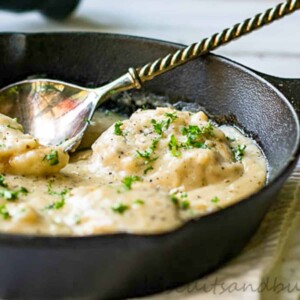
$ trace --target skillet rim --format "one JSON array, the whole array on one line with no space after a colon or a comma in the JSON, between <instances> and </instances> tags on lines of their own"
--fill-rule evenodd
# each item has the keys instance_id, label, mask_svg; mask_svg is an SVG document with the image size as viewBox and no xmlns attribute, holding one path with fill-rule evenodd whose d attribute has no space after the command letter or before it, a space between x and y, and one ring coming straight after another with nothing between
<instances>
[{"instance_id":1,"label":"skillet rim","mask_svg":"<svg viewBox=\"0 0 300 300\"><path fill-rule=\"evenodd\" d=\"M0 233L0 241L1 245L10 246L20 245L29 247L33 246L43 248L44 246L59 247L65 248L74 246L87 247L87 242L92 243L98 239L103 241L120 239L137 239L158 240L175 234L183 230L197 222L210 217L218 217L234 207L240 206L256 197L260 196L272 188L275 184L284 179L291 173L297 162L300 156L300 117L291 103L281 91L277 89L274 85L258 74L253 70L231 59L210 52L204 56L214 57L231 65L241 70L267 86L281 98L289 108L294 116L295 120L298 125L297 138L295 145L290 158L279 173L261 189L255 193L225 208L209 214L192 219L187 221L179 227L167 232L163 232L158 234L139 234L119 232L116 233L80 236L53 236L25 234ZM173 46L180 48L186 47L186 45L169 41L132 35L101 32L71 31L50 32L12 32L8 31L0 34L0 38L3 36L17 36L22 35L26 38L28 36L87 36L99 36L114 37L121 39L140 41L153 42L160 45ZM290 80L293 78L285 78L285 80ZM273 76L274 77L280 79L279 77Z\"/></svg>"}]
</instances>

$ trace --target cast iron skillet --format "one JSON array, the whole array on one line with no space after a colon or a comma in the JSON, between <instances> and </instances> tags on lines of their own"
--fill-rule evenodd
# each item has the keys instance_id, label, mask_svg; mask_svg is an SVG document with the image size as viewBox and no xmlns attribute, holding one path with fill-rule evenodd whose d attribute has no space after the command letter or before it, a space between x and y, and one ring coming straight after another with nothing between
<instances>
[{"instance_id":1,"label":"cast iron skillet","mask_svg":"<svg viewBox=\"0 0 300 300\"><path fill-rule=\"evenodd\" d=\"M144 90L166 96L173 99L201 103L210 113L218 115L234 115L247 132L252 133L263 149L269 164L269 183L261 191L237 204L213 214L189 222L181 228L170 233L151 236L120 234L75 238L56 238L0 234L0 297L14 299L56 299L73 297L75 299L111 299L138 296L161 291L193 280L211 271L240 252L257 228L280 188L294 167L299 153L299 120L291 102L300 111L300 80L287 80L256 73L227 59L213 55L207 55L158 78L146 84ZM181 47L180 45L148 39L106 34L77 33L17 34L0 34L0 87L35 74L41 74L82 85L99 86L127 71L127 67L136 67Z\"/></svg>"}]
</instances>

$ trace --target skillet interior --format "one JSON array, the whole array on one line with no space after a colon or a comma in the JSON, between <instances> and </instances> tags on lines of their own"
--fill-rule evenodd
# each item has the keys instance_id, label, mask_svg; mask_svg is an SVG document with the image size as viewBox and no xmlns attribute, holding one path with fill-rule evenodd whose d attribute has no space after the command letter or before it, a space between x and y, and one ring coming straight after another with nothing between
<instances>
[{"instance_id":1,"label":"skillet interior","mask_svg":"<svg viewBox=\"0 0 300 300\"><path fill-rule=\"evenodd\" d=\"M105 298L125 297L153 292L178 285L196 278L210 271L240 251L257 227L273 200L276 193L291 170L293 164L289 163L298 150L299 144L299 125L296 115L283 95L253 73L225 59L209 55L162 76L144 85L147 91L169 96L175 100L195 101L206 107L211 114L224 115L233 114L248 132L254 134L264 151L270 165L269 172L270 180L274 182L254 196L228 209L192 222L173 233L157 236L134 236L123 234L85 238L45 238L0 236L0 257L6 257L0 261L0 297L55 298L66 296ZM1 66L0 83L1 87L29 76L39 74L87 86L99 86L124 73L131 66L137 66L163 55L179 46L167 43L121 36L97 34L39 34L33 35L11 34L0 36L0 62ZM28 267L31 271L28 275Z\"/></svg>"},{"instance_id":2,"label":"skillet interior","mask_svg":"<svg viewBox=\"0 0 300 300\"><path fill-rule=\"evenodd\" d=\"M179 68L157 78L145 84L144 88L149 91L167 96L175 101L179 99L184 101L201 103L211 115L227 116L232 115L237 118L237 124L244 128L259 141L268 160L270 168L269 173L270 179L276 177L290 159L297 146L299 136L297 118L285 98L248 70L234 63L220 57L210 55ZM4 86L33 75L39 74L55 79L59 79L85 86L98 87L126 72L129 66L140 66L174 50L175 47L163 42L153 44L150 40L145 39L139 40L122 36L97 34L45 34L31 35L16 34L12 35L2 35L0 42L1 65L0 86ZM272 151L275 145L277 151Z\"/></svg>"}]
</instances>

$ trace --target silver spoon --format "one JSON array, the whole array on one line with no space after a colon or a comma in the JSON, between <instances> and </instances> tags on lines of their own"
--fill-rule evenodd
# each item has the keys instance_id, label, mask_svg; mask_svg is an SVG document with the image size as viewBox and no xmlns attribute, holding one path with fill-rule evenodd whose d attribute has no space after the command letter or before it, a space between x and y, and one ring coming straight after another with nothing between
<instances>
[{"instance_id":1,"label":"silver spoon","mask_svg":"<svg viewBox=\"0 0 300 300\"><path fill-rule=\"evenodd\" d=\"M170 70L233 40L240 37L295 11L300 8L300 0L290 0L279 4L273 8L235 25L234 26L192 45L177 51L137 69L132 68L124 75L104 86L94 89L85 88L64 82L48 79L40 79L26 80L21 82L15 83L0 90L0 112L18 118L19 122L23 125L24 131L39 139L41 144L48 145L62 145L66 151L73 151L78 146L89 123L97 107L105 101L113 94L133 88L140 88L142 83Z\"/></svg>"}]
</instances>

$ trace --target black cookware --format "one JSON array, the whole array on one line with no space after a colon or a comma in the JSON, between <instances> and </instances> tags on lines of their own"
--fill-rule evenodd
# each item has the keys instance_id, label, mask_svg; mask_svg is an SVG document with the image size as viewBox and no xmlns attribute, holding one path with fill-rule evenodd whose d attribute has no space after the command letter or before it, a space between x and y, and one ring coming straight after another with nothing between
<instances>
[{"instance_id":1,"label":"black cookware","mask_svg":"<svg viewBox=\"0 0 300 300\"><path fill-rule=\"evenodd\" d=\"M229 116L233 119L258 141L266 156L269 164L269 182L261 191L237 204L213 214L189 222L181 228L170 233L150 236L123 234L72 238L68 237L43 237L0 234L0 298L19 299L59 299L64 298L87 299L111 299L138 296L165 290L193 280L211 271L240 252L258 227L266 212L275 199L277 193L295 165L299 154L299 121L298 116L300 112L300 80L281 79L257 73L227 59L209 54L144 84L144 90L173 99L199 103L205 107L210 114L221 116ZM136 67L181 47L180 45L148 39L106 34L69 33L53 34L15 34L0 34L0 83L1 87L33 75L40 74L86 86L100 86L126 72L129 67Z\"/></svg>"},{"instance_id":2,"label":"black cookware","mask_svg":"<svg viewBox=\"0 0 300 300\"><path fill-rule=\"evenodd\" d=\"M50 18L60 20L65 18L69 16L74 10L80 1L80 0L34 0L0 0L0 9L7 10L20 13L20 12L37 11L41 12L44 15Z\"/></svg>"}]
</instances>

